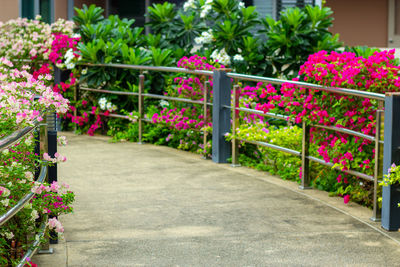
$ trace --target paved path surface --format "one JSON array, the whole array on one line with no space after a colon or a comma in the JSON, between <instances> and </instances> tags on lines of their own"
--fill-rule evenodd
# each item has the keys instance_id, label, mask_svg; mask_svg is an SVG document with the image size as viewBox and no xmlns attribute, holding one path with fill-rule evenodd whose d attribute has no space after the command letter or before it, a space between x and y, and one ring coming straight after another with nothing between
<instances>
[{"instance_id":1,"label":"paved path surface","mask_svg":"<svg viewBox=\"0 0 400 267\"><path fill-rule=\"evenodd\" d=\"M76 194L75 214L62 217L65 229L65 240L55 246L55 255L39 255L34 258L41 266L399 266L400 246L398 233L387 234L379 229L379 224L367 222L371 212L354 204L344 205L341 199L328 197L325 193L314 190L300 191L294 183L283 181L260 172L243 168L232 168L228 165L215 164L196 155L168 148L130 143L109 143L106 138L98 137L76 136L69 134L69 145L59 150L68 156L68 162L59 167L60 179L69 183Z\"/></svg>"}]
</instances>

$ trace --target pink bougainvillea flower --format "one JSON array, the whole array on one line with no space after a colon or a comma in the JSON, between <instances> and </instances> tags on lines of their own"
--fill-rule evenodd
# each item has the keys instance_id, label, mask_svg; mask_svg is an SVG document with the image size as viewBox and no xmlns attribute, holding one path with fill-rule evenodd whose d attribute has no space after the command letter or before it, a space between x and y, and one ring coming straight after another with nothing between
<instances>
[{"instance_id":1,"label":"pink bougainvillea flower","mask_svg":"<svg viewBox=\"0 0 400 267\"><path fill-rule=\"evenodd\" d=\"M348 203L350 199L350 195L345 195L343 198L345 204L347 204Z\"/></svg>"}]
</instances>

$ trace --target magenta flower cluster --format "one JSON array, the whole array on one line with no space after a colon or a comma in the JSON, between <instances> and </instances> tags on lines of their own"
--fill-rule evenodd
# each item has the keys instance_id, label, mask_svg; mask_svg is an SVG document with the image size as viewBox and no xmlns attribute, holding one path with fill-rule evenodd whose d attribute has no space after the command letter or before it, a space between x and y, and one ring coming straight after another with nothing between
<instances>
[{"instance_id":1,"label":"magenta flower cluster","mask_svg":"<svg viewBox=\"0 0 400 267\"><path fill-rule=\"evenodd\" d=\"M259 97L265 101L258 103L256 108L265 112L283 112L287 114L297 123L301 123L303 120L310 124L317 124L349 129L369 135L375 135L376 117L376 111L379 105L376 101L365 98L348 96L340 94L329 93L324 91L303 88L289 83L284 83L278 91L271 84L263 88ZM321 51L310 56L307 62L301 66L299 74L300 78L293 79L296 81L301 80L320 85L355 89L381 93L392 91L400 91L400 84L399 67L394 62L394 50L388 51L376 52L368 58L358 57L354 53L346 52L341 53ZM345 169L355 169L372 175L375 149L371 141L358 137L337 132L322 130L312 126L311 131L311 140L317 147L317 152L325 161L334 163Z\"/></svg>"}]
</instances>

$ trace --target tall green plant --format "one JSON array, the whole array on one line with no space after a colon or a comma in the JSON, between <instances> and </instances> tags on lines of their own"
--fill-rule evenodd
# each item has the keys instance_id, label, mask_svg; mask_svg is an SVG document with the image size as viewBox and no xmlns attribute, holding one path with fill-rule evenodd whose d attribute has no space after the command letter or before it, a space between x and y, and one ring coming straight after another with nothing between
<instances>
[{"instance_id":1,"label":"tall green plant","mask_svg":"<svg viewBox=\"0 0 400 267\"><path fill-rule=\"evenodd\" d=\"M266 17L262 22L264 27L262 31L266 36L267 41L263 44L263 50L269 60L274 66L276 76L283 76L288 77L295 76L300 67L307 59L310 54L323 50L332 51L343 45L338 40L338 34L332 35L327 29L332 26L332 12L330 8L317 6L313 7L308 4L304 9L296 8L289 8L281 13L280 20L276 21L270 17Z\"/></svg>"}]
</instances>

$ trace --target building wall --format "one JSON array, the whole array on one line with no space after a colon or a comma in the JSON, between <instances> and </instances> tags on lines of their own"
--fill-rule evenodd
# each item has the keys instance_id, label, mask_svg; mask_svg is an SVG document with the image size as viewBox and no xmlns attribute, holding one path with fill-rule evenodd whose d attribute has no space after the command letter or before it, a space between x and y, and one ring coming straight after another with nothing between
<instances>
[{"instance_id":1,"label":"building wall","mask_svg":"<svg viewBox=\"0 0 400 267\"><path fill-rule=\"evenodd\" d=\"M15 19L19 17L19 4L17 0L1 0L0 7L0 21L4 22L9 20L11 19Z\"/></svg>"},{"instance_id":2,"label":"building wall","mask_svg":"<svg viewBox=\"0 0 400 267\"><path fill-rule=\"evenodd\" d=\"M68 19L68 0L58 0L54 1L54 8L55 20L57 20L59 18Z\"/></svg>"},{"instance_id":3,"label":"building wall","mask_svg":"<svg viewBox=\"0 0 400 267\"><path fill-rule=\"evenodd\" d=\"M334 12L333 17L334 19L332 28L330 29L332 33L339 33L340 35L339 39L345 43L343 44L350 46L363 45L375 47L388 47L388 0L327 0L326 5L330 7Z\"/></svg>"},{"instance_id":4,"label":"building wall","mask_svg":"<svg viewBox=\"0 0 400 267\"><path fill-rule=\"evenodd\" d=\"M262 19L263 19L268 15L274 17L273 2L274 1L258 0L253 0L253 5L257 7L256 11L257 11Z\"/></svg>"}]
</instances>

